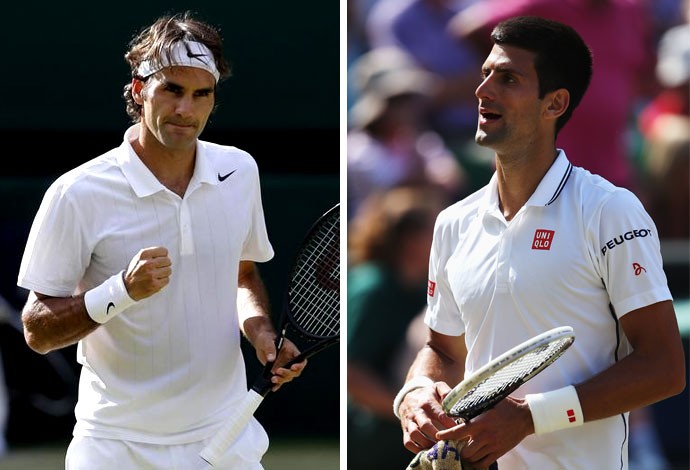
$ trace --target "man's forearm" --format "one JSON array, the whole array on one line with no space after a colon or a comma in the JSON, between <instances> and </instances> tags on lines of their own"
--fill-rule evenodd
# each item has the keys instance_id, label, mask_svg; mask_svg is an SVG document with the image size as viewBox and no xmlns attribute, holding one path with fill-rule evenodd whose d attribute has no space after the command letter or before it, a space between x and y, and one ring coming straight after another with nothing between
<instances>
[{"instance_id":1,"label":"man's forearm","mask_svg":"<svg viewBox=\"0 0 690 470\"><path fill-rule=\"evenodd\" d=\"M42 354L74 344L97 328L100 325L89 317L84 301L83 295L71 297L52 297L42 296L38 297L33 292L22 312L22 318L25 340L31 349Z\"/></svg>"},{"instance_id":2,"label":"man's forearm","mask_svg":"<svg viewBox=\"0 0 690 470\"><path fill-rule=\"evenodd\" d=\"M439 348L431 344L427 344L420 350L415 359L408 372L406 381L416 376L425 376L430 378L435 381L443 381L447 383L452 387L462 379L464 374L464 360L455 359L445 353Z\"/></svg>"}]
</instances>

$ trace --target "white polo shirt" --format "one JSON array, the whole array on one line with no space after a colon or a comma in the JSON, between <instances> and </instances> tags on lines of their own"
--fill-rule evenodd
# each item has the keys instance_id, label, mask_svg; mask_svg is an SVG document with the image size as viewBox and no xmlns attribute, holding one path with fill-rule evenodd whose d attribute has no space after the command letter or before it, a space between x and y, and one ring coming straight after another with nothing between
<instances>
[{"instance_id":1,"label":"white polo shirt","mask_svg":"<svg viewBox=\"0 0 690 470\"><path fill-rule=\"evenodd\" d=\"M18 285L47 295L64 297L90 289L124 268L142 247L165 246L173 263L170 284L154 295L137 303L78 342L78 361L82 365L74 435L131 440L157 444L174 444L204 440L231 415L247 390L236 304L239 261L265 262L274 256L264 221L257 164L250 155L239 149L198 140L194 173L183 199L163 186L135 154L129 142L139 132L138 124L127 130L123 144L63 175L50 186L35 217L19 272ZM265 432L254 422L253 446L264 446Z\"/></svg>"},{"instance_id":2,"label":"white polo shirt","mask_svg":"<svg viewBox=\"0 0 690 470\"><path fill-rule=\"evenodd\" d=\"M584 381L610 366L630 351L617 319L632 310L671 298L662 264L656 227L635 195L571 164L561 149L557 158L531 197L510 222L506 222L499 207L496 176L481 190L444 210L437 219L431 253L426 325L440 333L456 336L464 334L467 346L466 375L524 340L555 327L567 325L574 327L576 339L572 347L555 363L519 389L514 395L521 397L528 393L543 392ZM627 414L588 423L580 427L540 436L531 435L498 462L500 469L566 469L619 468L622 461L627 462Z\"/></svg>"}]
</instances>

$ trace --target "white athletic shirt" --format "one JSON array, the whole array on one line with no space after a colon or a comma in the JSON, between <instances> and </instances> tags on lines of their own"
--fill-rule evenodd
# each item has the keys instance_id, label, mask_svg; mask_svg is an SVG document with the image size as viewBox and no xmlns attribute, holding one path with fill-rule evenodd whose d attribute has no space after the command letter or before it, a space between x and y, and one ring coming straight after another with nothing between
<instances>
[{"instance_id":1,"label":"white athletic shirt","mask_svg":"<svg viewBox=\"0 0 690 470\"><path fill-rule=\"evenodd\" d=\"M635 309L672 298L663 272L659 241L655 225L634 194L571 164L561 149L557 158L531 197L510 222L506 222L499 207L496 174L484 188L444 210L437 219L431 252L426 325L443 334L457 336L464 334L467 347L466 375L528 338L558 326L573 326L576 337L573 346L554 364L517 390L513 395L521 397L528 393L544 392L584 381L627 355L630 346L619 327L618 318ZM539 436L531 435L497 462L500 469L610 469L627 468L628 419L626 414Z\"/></svg>"},{"instance_id":2,"label":"white athletic shirt","mask_svg":"<svg viewBox=\"0 0 690 470\"><path fill-rule=\"evenodd\" d=\"M129 143L139 132L138 124L127 130L122 145L64 174L49 187L35 217L19 272L18 286L52 296L64 297L90 289L126 267L140 249L153 246L167 247L173 267L169 286L134 305L78 342L78 360L82 366L74 435L130 440L158 444L179 444L205 439L229 417L247 390L236 304L239 261L244 260L264 262L274 257L264 221L257 164L250 155L239 149L198 140L194 173L183 199L163 186L136 155Z\"/></svg>"}]
</instances>

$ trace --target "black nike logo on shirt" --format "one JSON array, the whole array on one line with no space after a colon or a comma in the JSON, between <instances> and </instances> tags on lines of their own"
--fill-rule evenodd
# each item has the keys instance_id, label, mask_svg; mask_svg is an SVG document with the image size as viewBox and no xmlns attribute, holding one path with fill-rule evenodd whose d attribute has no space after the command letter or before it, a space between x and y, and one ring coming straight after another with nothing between
<instances>
[{"instance_id":1,"label":"black nike logo on shirt","mask_svg":"<svg viewBox=\"0 0 690 470\"><path fill-rule=\"evenodd\" d=\"M107 316L109 313L110 308L114 308L115 306L116 305L112 302L109 302L107 306L106 313Z\"/></svg>"},{"instance_id":2,"label":"black nike logo on shirt","mask_svg":"<svg viewBox=\"0 0 690 470\"><path fill-rule=\"evenodd\" d=\"M218 178L219 182L222 182L235 172L237 170L234 170L229 173L225 175L220 175L222 174L218 173Z\"/></svg>"}]
</instances>

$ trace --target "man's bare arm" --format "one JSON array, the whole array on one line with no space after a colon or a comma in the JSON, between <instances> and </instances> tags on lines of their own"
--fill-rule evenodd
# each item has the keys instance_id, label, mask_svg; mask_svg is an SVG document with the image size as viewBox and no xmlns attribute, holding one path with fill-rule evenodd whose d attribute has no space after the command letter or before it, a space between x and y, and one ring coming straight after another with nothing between
<instances>
[{"instance_id":1,"label":"man's bare arm","mask_svg":"<svg viewBox=\"0 0 690 470\"><path fill-rule=\"evenodd\" d=\"M92 319L87 310L83 294L67 297L53 297L32 291L22 311L22 318L25 340L31 349L42 354L74 344L98 328L100 324ZM149 247L141 250L132 258L122 279L128 296L137 301L155 294L167 285L172 271L167 249L163 247Z\"/></svg>"},{"instance_id":2,"label":"man's bare arm","mask_svg":"<svg viewBox=\"0 0 690 470\"><path fill-rule=\"evenodd\" d=\"M22 312L22 319L25 341L32 350L42 354L74 344L97 328L99 324L90 318L86 309L83 295L71 297L51 297L39 293L31 292Z\"/></svg>"},{"instance_id":3,"label":"man's bare arm","mask_svg":"<svg viewBox=\"0 0 690 470\"><path fill-rule=\"evenodd\" d=\"M277 335L271 319L267 291L254 262L242 261L239 266L238 285L238 312L241 331L255 349L259 360L263 364L274 362L272 382L274 383L273 391L278 390L282 384L289 382L300 375L308 361L293 364L289 369L279 367L298 355L300 350L290 341L286 338L277 358L275 343Z\"/></svg>"},{"instance_id":4,"label":"man's bare arm","mask_svg":"<svg viewBox=\"0 0 690 470\"><path fill-rule=\"evenodd\" d=\"M585 421L589 421L605 418L646 406L682 392L685 387L685 358L673 304L670 300L653 304L628 313L621 318L621 326L633 348L632 352L613 366L583 383L576 386Z\"/></svg>"}]
</instances>

